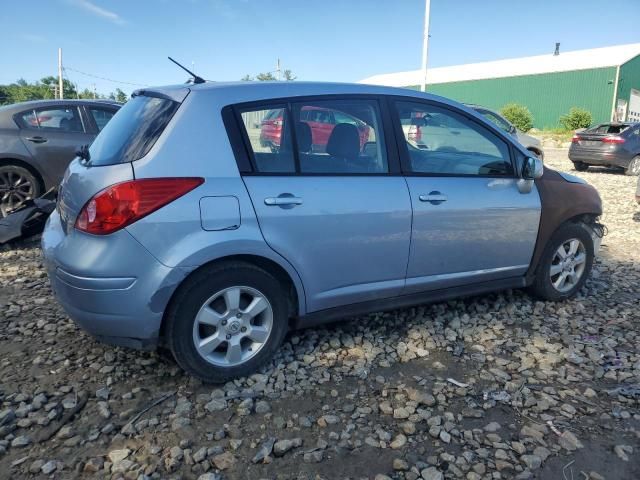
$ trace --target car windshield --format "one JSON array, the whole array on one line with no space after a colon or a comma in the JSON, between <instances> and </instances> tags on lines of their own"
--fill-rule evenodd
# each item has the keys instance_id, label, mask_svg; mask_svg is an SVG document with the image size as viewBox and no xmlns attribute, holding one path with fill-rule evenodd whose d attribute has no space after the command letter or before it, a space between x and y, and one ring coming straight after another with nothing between
<instances>
[{"instance_id":1,"label":"car windshield","mask_svg":"<svg viewBox=\"0 0 640 480\"><path fill-rule=\"evenodd\" d=\"M145 156L162 133L179 106L177 102L167 99L140 95L135 97L128 101L108 123L96 138L89 150L91 164L96 166L116 164L135 161Z\"/></svg>"}]
</instances>

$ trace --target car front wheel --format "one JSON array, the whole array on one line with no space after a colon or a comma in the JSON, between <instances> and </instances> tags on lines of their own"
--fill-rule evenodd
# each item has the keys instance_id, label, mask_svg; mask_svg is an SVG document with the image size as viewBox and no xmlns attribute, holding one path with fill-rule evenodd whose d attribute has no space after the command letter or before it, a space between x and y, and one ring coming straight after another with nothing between
<instances>
[{"instance_id":1,"label":"car front wheel","mask_svg":"<svg viewBox=\"0 0 640 480\"><path fill-rule=\"evenodd\" d=\"M185 281L178 292L167 312L166 341L177 362L184 370L206 382L222 383L237 377L249 375L268 362L282 342L288 328L288 317L287 300L280 282L266 271L247 263L232 262L204 268Z\"/></svg>"},{"instance_id":2,"label":"car front wheel","mask_svg":"<svg viewBox=\"0 0 640 480\"><path fill-rule=\"evenodd\" d=\"M566 299L575 295L585 283L591 271L594 259L594 247L592 238L588 228L582 224L564 224L552 236L541 258L532 288L536 295L545 300L557 301Z\"/></svg>"},{"instance_id":3,"label":"car front wheel","mask_svg":"<svg viewBox=\"0 0 640 480\"><path fill-rule=\"evenodd\" d=\"M581 162L574 162L574 169L581 172L586 171L589 169L589 165L585 163Z\"/></svg>"}]
</instances>

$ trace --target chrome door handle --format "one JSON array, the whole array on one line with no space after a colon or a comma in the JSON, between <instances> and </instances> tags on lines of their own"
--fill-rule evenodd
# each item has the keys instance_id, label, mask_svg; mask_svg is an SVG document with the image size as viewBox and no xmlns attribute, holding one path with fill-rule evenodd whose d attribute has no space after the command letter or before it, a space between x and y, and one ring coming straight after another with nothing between
<instances>
[{"instance_id":1,"label":"chrome door handle","mask_svg":"<svg viewBox=\"0 0 640 480\"><path fill-rule=\"evenodd\" d=\"M278 197L269 197L264 199L265 205L270 206L288 206L290 207L303 204L303 200L300 198L292 196L280 196Z\"/></svg>"},{"instance_id":2,"label":"chrome door handle","mask_svg":"<svg viewBox=\"0 0 640 480\"><path fill-rule=\"evenodd\" d=\"M27 137L26 140L27 140L34 143L43 143L47 142L47 139L43 137L39 136L36 136L32 137Z\"/></svg>"},{"instance_id":3,"label":"chrome door handle","mask_svg":"<svg viewBox=\"0 0 640 480\"><path fill-rule=\"evenodd\" d=\"M423 202L428 202L434 205L438 205L448 200L448 196L442 194L438 191L433 191L426 195L420 195L419 200Z\"/></svg>"}]
</instances>

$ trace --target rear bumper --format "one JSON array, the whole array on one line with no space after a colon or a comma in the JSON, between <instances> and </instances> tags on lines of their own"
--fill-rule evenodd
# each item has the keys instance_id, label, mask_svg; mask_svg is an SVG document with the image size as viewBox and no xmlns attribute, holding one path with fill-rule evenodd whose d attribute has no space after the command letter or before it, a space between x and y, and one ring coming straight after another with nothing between
<instances>
[{"instance_id":1,"label":"rear bumper","mask_svg":"<svg viewBox=\"0 0 640 480\"><path fill-rule=\"evenodd\" d=\"M593 165L616 166L626 168L629 164L633 156L630 156L624 152L619 152L615 151L611 152L603 151L593 151L578 149L570 149L568 155L569 159L574 162L581 162Z\"/></svg>"},{"instance_id":2,"label":"rear bumper","mask_svg":"<svg viewBox=\"0 0 640 480\"><path fill-rule=\"evenodd\" d=\"M58 213L54 212L49 219L42 236L42 247L46 268L55 297L75 323L92 335L107 343L138 348L152 348L157 344L164 310L175 288L188 272L183 269L166 267L159 262L127 232L123 230L107 236L94 236L72 230L67 236L63 231Z\"/></svg>"}]
</instances>

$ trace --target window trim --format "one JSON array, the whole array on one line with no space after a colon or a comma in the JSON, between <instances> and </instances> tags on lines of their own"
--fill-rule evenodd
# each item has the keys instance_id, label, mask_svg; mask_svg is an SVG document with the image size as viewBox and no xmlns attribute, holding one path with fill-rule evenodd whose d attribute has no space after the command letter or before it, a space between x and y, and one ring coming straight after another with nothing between
<instances>
[{"instance_id":1,"label":"window trim","mask_svg":"<svg viewBox=\"0 0 640 480\"><path fill-rule=\"evenodd\" d=\"M222 117L241 176L316 177L355 177L362 176L369 177L402 176L402 172L391 114L385 96L370 94L321 94L317 95L272 98L228 105L222 108ZM292 103L334 101L351 100L371 101L377 105L380 117L388 170L387 172L338 173L300 172L299 159L295 129L291 128L292 144L296 172L258 172L256 168L253 153L249 139L241 117L241 111L252 110L263 110L275 108L286 108L288 117L292 118Z\"/></svg>"},{"instance_id":2,"label":"window trim","mask_svg":"<svg viewBox=\"0 0 640 480\"><path fill-rule=\"evenodd\" d=\"M454 177L477 178L493 178L497 179L512 178L519 179L521 175L515 161L514 147L512 141L507 137L506 132L502 132L497 126L491 125L484 125L471 115L466 112L445 103L426 99L408 96L388 96L386 100L390 103L389 108L393 113L394 132L397 139L397 146L402 168L403 175L409 177ZM434 107L454 113L461 116L478 127L481 131L485 131L497 138L506 143L510 162L512 167L512 174L506 175L499 175L491 174L487 175L454 173L438 173L414 172L411 167L411 163L398 109L397 104L400 102L421 104L427 107Z\"/></svg>"}]
</instances>

